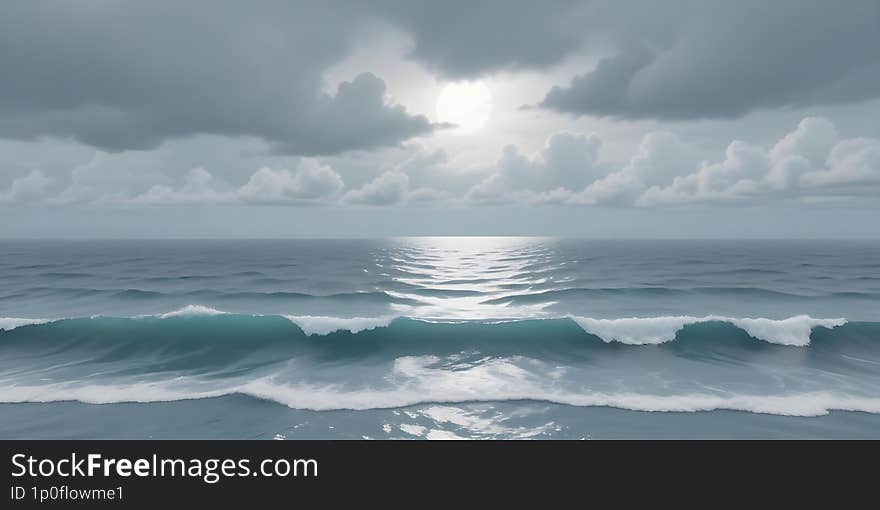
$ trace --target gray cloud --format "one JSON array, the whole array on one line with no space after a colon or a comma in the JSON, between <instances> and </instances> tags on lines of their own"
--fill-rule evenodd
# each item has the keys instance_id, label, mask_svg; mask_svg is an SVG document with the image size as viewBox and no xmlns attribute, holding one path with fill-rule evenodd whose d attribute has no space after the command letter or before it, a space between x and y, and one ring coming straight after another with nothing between
<instances>
[{"instance_id":1,"label":"gray cloud","mask_svg":"<svg viewBox=\"0 0 880 510\"><path fill-rule=\"evenodd\" d=\"M400 105L385 104L385 82L368 73L341 84L333 95L322 92L322 72L349 52L359 15L332 3L295 4L271 2L249 5L233 2L160 2L116 2L58 3L47 6L24 1L5 4L0 36L0 136L28 139L46 136L69 137L109 151L152 148L166 140L200 133L260 137L272 143L278 150L301 154L324 154L389 145L433 130L426 117L409 115Z\"/></svg>"},{"instance_id":2,"label":"gray cloud","mask_svg":"<svg viewBox=\"0 0 880 510\"><path fill-rule=\"evenodd\" d=\"M413 38L411 57L446 78L471 78L503 70L548 69L575 55L606 56L595 68L574 78L569 85L551 89L539 104L559 112L633 118L683 119L736 116L755 109L849 102L880 96L880 4L872 0L852 0L830 8L824 2L785 0L771 2L675 1L660 5L600 0L445 2L382 0L354 2L168 2L82 2L45 5L22 1L6 2L0 28L0 136L10 138L68 137L110 151L153 148L166 141L202 134L261 138L282 154L321 155L393 145L436 129L426 118L386 102L384 81L369 73L354 77L327 93L323 74L371 36L363 27L377 21L393 25Z\"/></svg>"},{"instance_id":3,"label":"gray cloud","mask_svg":"<svg viewBox=\"0 0 880 510\"><path fill-rule=\"evenodd\" d=\"M602 57L596 67L576 76L568 85L551 88L539 105L559 112L633 118L684 119L735 117L756 109L852 102L880 96L880 4L873 0L853 0L830 7L825 2L792 0L730 2L723 0L675 0L658 4L622 0L598 0L538 2L498 1L480 2L377 2L379 13L411 34L415 44L410 56L449 78L471 78L502 70L545 69L564 62L567 57L580 54Z\"/></svg>"},{"instance_id":4,"label":"gray cloud","mask_svg":"<svg viewBox=\"0 0 880 510\"><path fill-rule=\"evenodd\" d=\"M495 71L517 69L542 69L557 63L582 46L588 3L571 0L553 0L542 2L527 0L493 0L476 2L461 0L443 2L398 0L379 0L374 2L380 15L408 31L413 38L415 45L410 55L445 77L454 79L469 78Z\"/></svg>"},{"instance_id":5,"label":"gray cloud","mask_svg":"<svg viewBox=\"0 0 880 510\"><path fill-rule=\"evenodd\" d=\"M648 19L631 12L627 22L623 12L615 12L608 23L612 55L605 58L591 71L577 76L566 87L553 87L540 104L546 108L566 113L600 115L627 118L685 119L734 117L756 109L859 101L880 95L880 2L855 0L830 7L824 2L805 1L743 2L667 2Z\"/></svg>"}]
</instances>

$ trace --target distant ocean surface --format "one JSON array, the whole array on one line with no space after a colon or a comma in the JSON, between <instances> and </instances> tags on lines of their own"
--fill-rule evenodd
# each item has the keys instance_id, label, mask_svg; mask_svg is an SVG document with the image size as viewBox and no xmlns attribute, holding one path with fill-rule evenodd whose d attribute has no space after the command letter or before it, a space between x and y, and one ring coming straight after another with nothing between
<instances>
[{"instance_id":1,"label":"distant ocean surface","mask_svg":"<svg viewBox=\"0 0 880 510\"><path fill-rule=\"evenodd\" d=\"M880 438L880 243L867 241L610 241L531 238L404 238L378 240L0 241L0 438L402 438Z\"/></svg>"}]
</instances>

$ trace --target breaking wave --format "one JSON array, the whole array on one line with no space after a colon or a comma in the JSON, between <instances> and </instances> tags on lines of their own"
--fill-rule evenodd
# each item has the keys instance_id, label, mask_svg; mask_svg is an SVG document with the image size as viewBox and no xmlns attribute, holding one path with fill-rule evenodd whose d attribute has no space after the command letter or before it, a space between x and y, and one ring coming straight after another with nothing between
<instances>
[{"instance_id":1,"label":"breaking wave","mask_svg":"<svg viewBox=\"0 0 880 510\"><path fill-rule=\"evenodd\" d=\"M644 318L598 319L583 317L571 317L587 332L597 336L604 341L638 345L647 344L655 344L672 341L683 327L692 324L711 322L726 322L738 327L754 338L781 345L804 346L809 344L812 330L816 327L834 328L845 324L847 319L816 319L803 314L785 319L778 320L763 318L734 318L718 316L693 317L689 316L675 316Z\"/></svg>"},{"instance_id":2,"label":"breaking wave","mask_svg":"<svg viewBox=\"0 0 880 510\"><path fill-rule=\"evenodd\" d=\"M204 318L222 316L258 318L263 317L282 317L294 324L305 334L322 336L340 332L355 334L380 328L388 328L393 322L410 323L410 327L442 329L464 324L492 328L502 324L524 325L546 324L570 320L577 324L583 331L608 343L613 342L634 345L658 344L673 341L684 327L697 324L721 322L732 325L748 334L752 338L775 344L791 346L808 346L812 331L818 327L832 329L848 323L845 318L814 318L807 315L800 315L782 319L756 318L739 318L711 315L702 317L686 316L635 317L610 319L575 316L525 319L493 320L464 320L422 319L390 315L375 317L341 317L298 315L244 315L231 313L201 305L188 305L179 309L161 314L123 318L115 318L100 316L64 319L0 318L0 331L10 331L20 327L46 325L61 321L76 321L81 324L85 321L116 320L132 320L131 327L136 329L145 319Z\"/></svg>"}]
</instances>

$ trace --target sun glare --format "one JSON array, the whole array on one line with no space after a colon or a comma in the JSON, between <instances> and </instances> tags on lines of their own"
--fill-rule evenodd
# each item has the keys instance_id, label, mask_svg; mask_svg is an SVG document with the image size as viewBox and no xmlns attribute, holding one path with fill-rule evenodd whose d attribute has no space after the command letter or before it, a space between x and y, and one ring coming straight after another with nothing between
<instances>
[{"instance_id":1,"label":"sun glare","mask_svg":"<svg viewBox=\"0 0 880 510\"><path fill-rule=\"evenodd\" d=\"M463 132L470 132L480 129L488 122L491 113L492 99L489 89L481 80L474 82L462 82L450 83L443 88L437 100L436 109L438 121L446 123L454 124L456 130Z\"/></svg>"}]
</instances>

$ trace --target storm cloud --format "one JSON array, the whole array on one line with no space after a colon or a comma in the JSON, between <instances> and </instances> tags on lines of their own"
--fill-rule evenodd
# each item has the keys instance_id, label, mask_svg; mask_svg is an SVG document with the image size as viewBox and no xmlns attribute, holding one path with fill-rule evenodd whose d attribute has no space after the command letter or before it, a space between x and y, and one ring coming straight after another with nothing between
<instances>
[{"instance_id":1,"label":"storm cloud","mask_svg":"<svg viewBox=\"0 0 880 510\"><path fill-rule=\"evenodd\" d=\"M818 1L728 2L664 2L651 12L651 20L644 19L629 26L609 21L610 52L594 68L576 76L566 85L553 87L539 104L545 108L574 115L596 115L632 119L648 118L673 120L737 117L753 110L851 102L880 96L880 2L856 0L833 5Z\"/></svg>"},{"instance_id":2,"label":"storm cloud","mask_svg":"<svg viewBox=\"0 0 880 510\"><path fill-rule=\"evenodd\" d=\"M0 136L13 139L70 138L109 151L153 148L168 140L204 134L259 137L281 154L323 155L395 145L440 127L388 99L383 77L365 71L327 89L325 71L367 42L377 23L396 27L413 41L407 56L445 79L474 79L501 71L550 69L579 54L599 62L533 100L546 109L569 114L662 119L729 118L758 109L851 102L880 96L880 3L868 0L853 0L833 6L817 1L734 2L682 0L662 3L558 0L550 2L517 1L445 2L378 0L359 2L167 2L69 2L46 4L14 0L5 4L0 28Z\"/></svg>"},{"instance_id":3,"label":"storm cloud","mask_svg":"<svg viewBox=\"0 0 880 510\"><path fill-rule=\"evenodd\" d=\"M350 52L358 19L340 5L317 2L308 4L217 2L69 2L46 4L13 1L4 5L0 34L0 137L31 139L47 136L68 137L110 151L153 148L166 140L200 134L261 137L280 151L298 154L327 154L394 144L434 129L426 117L407 113L404 107L386 102L384 80L366 72L328 92L323 89L322 72Z\"/></svg>"}]
</instances>

